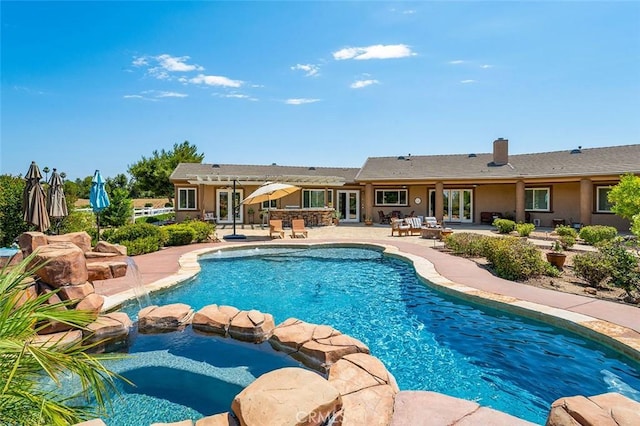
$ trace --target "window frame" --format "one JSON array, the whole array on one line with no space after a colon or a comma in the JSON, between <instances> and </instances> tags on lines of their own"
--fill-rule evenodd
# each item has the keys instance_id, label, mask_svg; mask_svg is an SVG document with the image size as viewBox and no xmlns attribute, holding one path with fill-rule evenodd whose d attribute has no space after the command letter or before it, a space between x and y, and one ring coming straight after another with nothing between
<instances>
[{"instance_id":1,"label":"window frame","mask_svg":"<svg viewBox=\"0 0 640 426\"><path fill-rule=\"evenodd\" d=\"M194 187L178 187L178 198L177 202L178 210L187 210L192 211L198 209L198 188ZM193 207L189 207L189 198L188 193L193 191ZM186 207L182 207L182 201L184 197Z\"/></svg>"},{"instance_id":2,"label":"window frame","mask_svg":"<svg viewBox=\"0 0 640 426\"><path fill-rule=\"evenodd\" d=\"M311 209L323 208L328 205L327 201L325 198L326 191L323 189L302 189L302 208L313 208ZM322 201L321 205L312 205L312 197L311 193L318 193L322 194ZM309 201L308 205L305 204L306 201Z\"/></svg>"},{"instance_id":3,"label":"window frame","mask_svg":"<svg viewBox=\"0 0 640 426\"><path fill-rule=\"evenodd\" d=\"M525 211L534 212L551 212L551 187L531 187L529 188L525 188ZM547 195L546 199L547 203L547 207L542 209L540 208L534 208L536 198L535 193L535 192L539 191L545 191ZM529 191L535 191L532 198L534 206L533 204L530 209L527 205L527 197L526 193Z\"/></svg>"},{"instance_id":4,"label":"window frame","mask_svg":"<svg viewBox=\"0 0 640 426\"><path fill-rule=\"evenodd\" d=\"M408 189L398 188L394 188L390 189L375 189L375 206L408 206L409 202ZM395 203L386 202L386 197L383 193L393 193L393 192L397 193L397 202ZM404 204L402 201L402 195L400 194L404 194ZM379 198L379 194L382 193L380 200Z\"/></svg>"},{"instance_id":5,"label":"window frame","mask_svg":"<svg viewBox=\"0 0 640 426\"><path fill-rule=\"evenodd\" d=\"M599 185L597 186L596 187L596 209L595 209L597 213L612 213L614 212L610 209L611 207L611 203L609 203L608 198L608 194L613 187L610 185ZM609 210L604 210L600 208L601 190L607 190L606 194L607 198L606 203L609 208Z\"/></svg>"},{"instance_id":6,"label":"window frame","mask_svg":"<svg viewBox=\"0 0 640 426\"><path fill-rule=\"evenodd\" d=\"M268 210L277 209L277 199L272 199L274 200L263 201L261 204L261 210ZM267 205L270 204L270 206Z\"/></svg>"}]
</instances>

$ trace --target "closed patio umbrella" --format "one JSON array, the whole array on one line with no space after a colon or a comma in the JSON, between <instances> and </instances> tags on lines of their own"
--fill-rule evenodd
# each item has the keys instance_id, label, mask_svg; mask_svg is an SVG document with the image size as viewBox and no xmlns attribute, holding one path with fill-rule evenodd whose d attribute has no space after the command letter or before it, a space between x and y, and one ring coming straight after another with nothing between
<instances>
[{"instance_id":1,"label":"closed patio umbrella","mask_svg":"<svg viewBox=\"0 0 640 426\"><path fill-rule=\"evenodd\" d=\"M45 232L50 226L50 222L46 206L46 197L45 192L40 182L42 176L38 166L33 160L25 177L26 183L23 195L23 201L24 219L27 223L36 227L41 232Z\"/></svg>"},{"instance_id":2,"label":"closed patio umbrella","mask_svg":"<svg viewBox=\"0 0 640 426\"><path fill-rule=\"evenodd\" d=\"M56 220L56 230L58 234L61 221L68 215L66 200L62 178L55 168L54 169L49 184L48 195L47 200L49 217Z\"/></svg>"},{"instance_id":3,"label":"closed patio umbrella","mask_svg":"<svg viewBox=\"0 0 640 426\"><path fill-rule=\"evenodd\" d=\"M97 239L100 240L100 212L110 205L110 202L105 187L105 183L98 169L96 170L93 177L90 192L90 204L94 213L96 214L97 222Z\"/></svg>"}]
</instances>

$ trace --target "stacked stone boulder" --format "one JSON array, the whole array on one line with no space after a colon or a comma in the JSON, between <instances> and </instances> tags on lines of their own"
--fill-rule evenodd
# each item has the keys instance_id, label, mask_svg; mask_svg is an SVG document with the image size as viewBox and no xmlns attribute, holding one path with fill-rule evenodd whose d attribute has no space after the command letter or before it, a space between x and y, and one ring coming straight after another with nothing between
<instances>
[{"instance_id":1,"label":"stacked stone boulder","mask_svg":"<svg viewBox=\"0 0 640 426\"><path fill-rule=\"evenodd\" d=\"M132 322L119 316L115 318L99 317L104 304L104 297L96 293L93 284L96 279L103 279L92 272L96 269L86 260L96 253L110 257L126 256L126 247L101 242L92 251L90 235L85 232L78 232L61 235L49 236L39 232L28 232L21 235L18 240L23 258L33 254L29 267L38 267L33 285L25 291L25 297L32 297L36 294L55 293L49 298L48 303L67 302L66 308L88 311L95 315L97 321L82 333L86 336L91 335L94 340L96 335L114 338L127 335ZM109 271L108 279L124 276L127 270L127 263L120 259L112 261L108 267ZM52 322L41 330L39 334L66 333L74 328L67 324Z\"/></svg>"}]
</instances>

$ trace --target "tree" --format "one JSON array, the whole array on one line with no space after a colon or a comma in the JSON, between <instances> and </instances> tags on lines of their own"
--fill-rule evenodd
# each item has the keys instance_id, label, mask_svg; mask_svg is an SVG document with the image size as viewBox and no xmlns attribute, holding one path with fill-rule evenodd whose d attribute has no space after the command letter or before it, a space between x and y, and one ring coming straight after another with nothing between
<instances>
[{"instance_id":1,"label":"tree","mask_svg":"<svg viewBox=\"0 0 640 426\"><path fill-rule=\"evenodd\" d=\"M0 272L0 418L3 425L68 425L102 415L109 390L115 390L114 378L119 377L101 365L100 359L118 358L110 355L92 355L85 352L88 347L85 343L67 344L56 343L43 345L35 340L39 331L51 321L57 321L77 327L84 327L96 319L92 312L67 309L68 302L52 303L49 299L56 293L48 293L26 300L21 300L25 290L32 284L33 269L28 268L34 256L30 255L14 268L4 268ZM76 375L80 380L82 390L71 398L60 393L61 386L44 388L42 377L48 377L59 386L60 378L70 373ZM94 397L98 405L98 412L70 404L78 396L85 399L90 396Z\"/></svg>"},{"instance_id":2,"label":"tree","mask_svg":"<svg viewBox=\"0 0 640 426\"><path fill-rule=\"evenodd\" d=\"M153 152L150 158L142 157L142 160L129 166L128 171L135 179L139 190L143 192L150 191L155 197L168 197L170 201L174 193L173 185L168 178L179 163L201 163L204 158L204 154L198 154L196 145L191 145L187 140L181 144L174 144L173 150L169 151L162 150Z\"/></svg>"},{"instance_id":3,"label":"tree","mask_svg":"<svg viewBox=\"0 0 640 426\"><path fill-rule=\"evenodd\" d=\"M23 178L9 175L0 175L0 247L7 247L11 245L17 236L29 229L23 218L23 194L25 186L25 182Z\"/></svg>"},{"instance_id":4,"label":"tree","mask_svg":"<svg viewBox=\"0 0 640 426\"><path fill-rule=\"evenodd\" d=\"M109 193L110 205L101 212L101 222L107 225L114 226L121 226L130 222L133 216L133 202L128 197L129 191L125 188L115 188Z\"/></svg>"},{"instance_id":5,"label":"tree","mask_svg":"<svg viewBox=\"0 0 640 426\"><path fill-rule=\"evenodd\" d=\"M640 236L640 177L630 173L622 176L619 183L611 189L608 196L608 200L612 205L611 210L619 216L630 220L632 224L631 231L636 235Z\"/></svg>"}]
</instances>

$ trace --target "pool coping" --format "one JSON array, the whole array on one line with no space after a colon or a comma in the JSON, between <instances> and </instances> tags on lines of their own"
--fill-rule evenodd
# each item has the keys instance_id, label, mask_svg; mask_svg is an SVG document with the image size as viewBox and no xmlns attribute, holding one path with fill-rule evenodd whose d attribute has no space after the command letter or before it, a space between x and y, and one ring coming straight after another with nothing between
<instances>
[{"instance_id":1,"label":"pool coping","mask_svg":"<svg viewBox=\"0 0 640 426\"><path fill-rule=\"evenodd\" d=\"M313 241L305 240L300 242L290 241L283 242L242 242L221 246L211 246L193 250L180 255L178 259L178 271L146 284L145 289L150 293L169 288L194 278L200 270L199 258L203 255L218 251L225 251L261 247L298 247L302 246L349 247L367 247L381 250L387 255L406 260L412 264L420 280L429 287L448 295L462 300L496 309L546 323L575 333L590 340L603 344L635 361L640 363L640 333L630 328L602 319L567 309L553 307L509 295L484 290L456 282L440 274L433 263L425 257L404 251L396 245L378 241ZM112 310L126 301L136 297L134 289L106 296L103 311Z\"/></svg>"}]
</instances>

